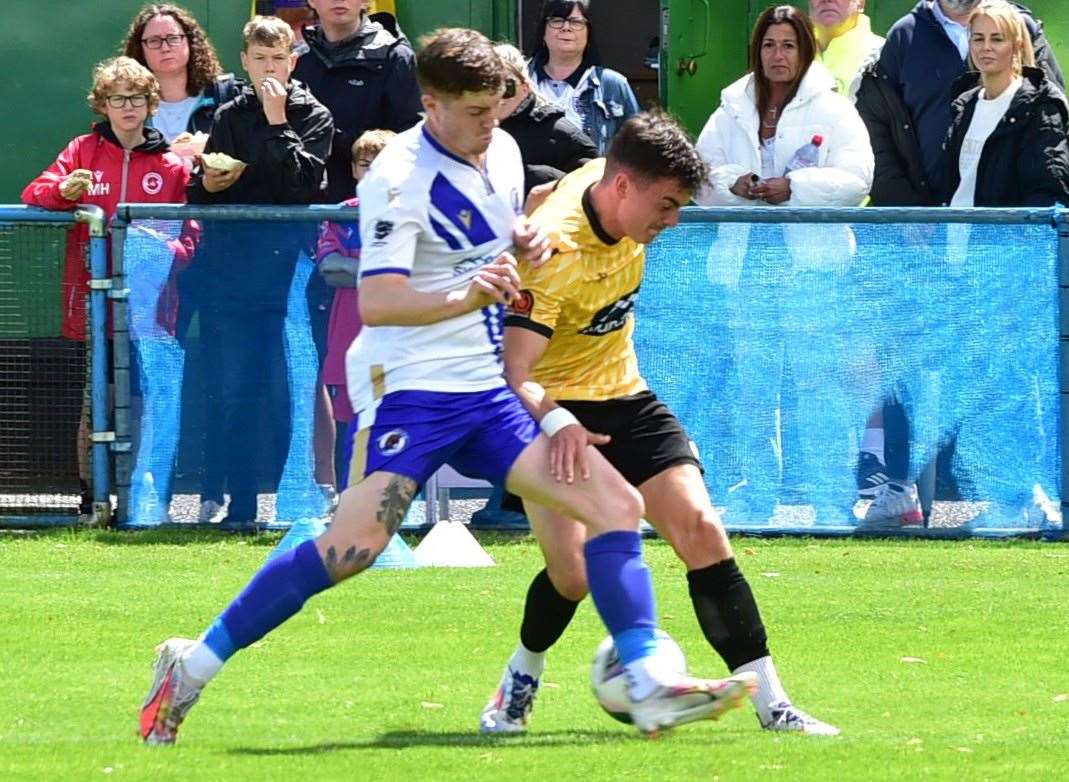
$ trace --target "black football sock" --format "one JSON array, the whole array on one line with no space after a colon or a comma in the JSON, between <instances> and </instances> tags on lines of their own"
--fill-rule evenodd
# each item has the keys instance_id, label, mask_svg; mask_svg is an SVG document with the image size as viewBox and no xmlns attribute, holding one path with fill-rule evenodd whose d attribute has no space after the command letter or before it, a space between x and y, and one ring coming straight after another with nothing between
<instances>
[{"instance_id":1,"label":"black football sock","mask_svg":"<svg viewBox=\"0 0 1069 782\"><path fill-rule=\"evenodd\" d=\"M687 572L689 589L695 612L702 630L710 644L726 663L731 672L740 666L769 655L766 633L754 596L746 579L732 558L701 569Z\"/></svg>"},{"instance_id":2,"label":"black football sock","mask_svg":"<svg viewBox=\"0 0 1069 782\"><path fill-rule=\"evenodd\" d=\"M579 604L563 596L557 591L549 577L547 572L544 568L534 578L527 593L523 618L520 631L520 640L524 647L531 652L542 653L549 649L561 636L571 621Z\"/></svg>"}]
</instances>

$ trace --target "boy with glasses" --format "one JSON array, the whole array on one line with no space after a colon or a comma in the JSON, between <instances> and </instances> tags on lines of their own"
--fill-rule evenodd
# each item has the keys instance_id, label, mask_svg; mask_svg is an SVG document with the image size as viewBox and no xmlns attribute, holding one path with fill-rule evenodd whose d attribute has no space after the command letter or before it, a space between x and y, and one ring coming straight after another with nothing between
<instances>
[{"instance_id":1,"label":"boy with glasses","mask_svg":"<svg viewBox=\"0 0 1069 782\"><path fill-rule=\"evenodd\" d=\"M79 206L96 205L112 216L120 201L139 203L165 203L184 202L188 175L180 159L170 151L161 133L145 124L159 105L159 84L151 72L131 58L121 56L97 66L88 100L93 111L105 118L94 125L91 133L74 138L47 169L25 187L21 197L24 203L53 210L71 210ZM80 223L69 230L62 286L62 337L83 342L86 337L86 299L89 275L85 262L89 227ZM84 404L78 432L78 458L81 493L80 513L92 514L92 496L89 480L88 404ZM192 235L175 244L175 263L180 266L189 261L193 246Z\"/></svg>"}]
</instances>

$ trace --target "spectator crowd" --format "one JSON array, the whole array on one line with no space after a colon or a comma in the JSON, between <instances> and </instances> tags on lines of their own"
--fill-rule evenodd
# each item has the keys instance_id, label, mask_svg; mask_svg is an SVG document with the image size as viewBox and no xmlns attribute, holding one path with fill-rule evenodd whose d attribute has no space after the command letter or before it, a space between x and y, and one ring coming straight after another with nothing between
<instances>
[{"instance_id":1,"label":"spectator crowd","mask_svg":"<svg viewBox=\"0 0 1069 782\"><path fill-rule=\"evenodd\" d=\"M874 31L863 0L810 0L808 8L779 5L760 14L748 43L748 71L708 102L711 115L697 141L711 176L694 198L698 205L1012 207L1069 204L1069 114L1061 69L1040 22L1026 6L1004 0L921 0L882 37ZM204 29L187 10L172 4L147 4L133 20L115 58L97 66L88 99L100 122L65 146L53 164L23 190L23 202L53 210L94 203L113 215L119 202L280 205L335 204L356 207L355 186L392 137L419 124L422 108L412 45L390 14L369 14L368 0L306 0L315 21L298 32L279 18L256 16L243 28L242 78L224 73ZM168 260L158 275L149 326L134 334L146 411L151 405L152 344L195 344L197 371L185 384L206 411L203 439L195 448L200 474L199 520L245 531L259 523L257 454L292 439L289 429L300 417L312 430L306 481L326 508L344 482L344 434L354 415L345 391L344 354L361 327L356 282L363 242L355 223L189 222L159 229ZM531 205L565 174L604 154L618 127L641 109L626 77L602 63L588 0L544 0L534 51L527 56L508 43L497 47L507 87L496 119L520 146ZM770 387L744 378L766 378L791 365L801 407L820 404L820 378L849 374L829 364L790 364L808 336L780 328L768 333L778 297L790 295L791 278L754 277L726 248L746 246L747 236L723 234L709 256L740 294L735 346L740 394ZM864 523L879 528L917 525L923 520L908 445L910 424L893 392L865 421L855 475L861 496L873 500ZM768 411L768 419L749 419L737 434L749 484L766 488L739 497L746 513L770 518L776 505L775 398L742 400L746 409ZM823 257L812 257L811 227L783 225L780 240L796 267L829 290L842 283L834 248L852 246L847 226L826 229ZM85 340L85 225L71 229L63 285L63 337ZM285 371L295 333L314 343L318 377L306 384ZM84 511L91 509L85 415L77 438ZM824 455L801 439L801 455L810 474L834 474ZM161 510L151 522L166 520L172 481L155 468ZM271 466L273 485L284 482L282 463Z\"/></svg>"}]
</instances>

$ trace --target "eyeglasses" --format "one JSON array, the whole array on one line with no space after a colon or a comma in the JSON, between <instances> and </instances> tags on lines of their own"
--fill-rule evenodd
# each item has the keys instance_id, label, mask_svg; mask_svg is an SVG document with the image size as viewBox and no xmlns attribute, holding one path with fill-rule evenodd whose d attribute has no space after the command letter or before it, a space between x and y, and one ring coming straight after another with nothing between
<instances>
[{"instance_id":1,"label":"eyeglasses","mask_svg":"<svg viewBox=\"0 0 1069 782\"><path fill-rule=\"evenodd\" d=\"M551 17L547 19L547 26L552 29L556 30L560 30L566 27L571 30L584 30L590 25L586 19L576 18Z\"/></svg>"},{"instance_id":2,"label":"eyeglasses","mask_svg":"<svg viewBox=\"0 0 1069 782\"><path fill-rule=\"evenodd\" d=\"M120 109L128 105L135 108L140 108L146 106L148 101L148 96L143 94L138 94L134 95L108 95L105 100L109 106L116 109Z\"/></svg>"},{"instance_id":3,"label":"eyeglasses","mask_svg":"<svg viewBox=\"0 0 1069 782\"><path fill-rule=\"evenodd\" d=\"M187 37L183 34L172 34L163 37L157 36L142 39L142 43L146 48L156 50L161 49L165 43L170 48L174 48L180 45Z\"/></svg>"}]
</instances>

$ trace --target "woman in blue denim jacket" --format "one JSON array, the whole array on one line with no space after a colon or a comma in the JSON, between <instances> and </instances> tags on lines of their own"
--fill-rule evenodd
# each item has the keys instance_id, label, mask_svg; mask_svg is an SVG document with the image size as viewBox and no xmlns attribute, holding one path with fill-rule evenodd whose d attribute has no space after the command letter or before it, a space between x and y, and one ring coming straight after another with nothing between
<instances>
[{"instance_id":1,"label":"woman in blue denim jacket","mask_svg":"<svg viewBox=\"0 0 1069 782\"><path fill-rule=\"evenodd\" d=\"M589 0L547 0L543 8L538 46L529 65L530 75L540 94L563 109L569 119L593 139L600 155L604 155L618 128L631 116L641 109L625 76L601 65L589 16Z\"/></svg>"}]
</instances>

